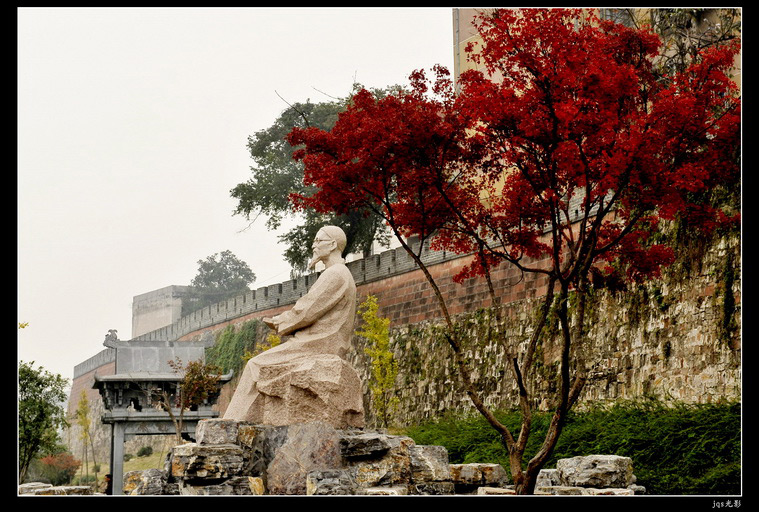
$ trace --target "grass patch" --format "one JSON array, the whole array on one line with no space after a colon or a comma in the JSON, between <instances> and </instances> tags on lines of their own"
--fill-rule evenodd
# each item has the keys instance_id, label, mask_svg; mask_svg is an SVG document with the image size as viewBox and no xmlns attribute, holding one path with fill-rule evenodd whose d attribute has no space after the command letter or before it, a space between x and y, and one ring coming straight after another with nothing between
<instances>
[{"instance_id":1,"label":"grass patch","mask_svg":"<svg viewBox=\"0 0 759 512\"><path fill-rule=\"evenodd\" d=\"M131 471L139 471L149 469L163 469L168 448L162 451L158 451L146 456L132 456L129 460L125 460L123 468L124 475ZM95 475L91 464L89 468L89 473L84 472L84 477L80 479L80 472L77 472L75 479L76 482L82 481L86 484L91 484ZM97 475L99 487L104 480L105 475L111 472L109 462L99 464L100 468Z\"/></svg>"}]
</instances>

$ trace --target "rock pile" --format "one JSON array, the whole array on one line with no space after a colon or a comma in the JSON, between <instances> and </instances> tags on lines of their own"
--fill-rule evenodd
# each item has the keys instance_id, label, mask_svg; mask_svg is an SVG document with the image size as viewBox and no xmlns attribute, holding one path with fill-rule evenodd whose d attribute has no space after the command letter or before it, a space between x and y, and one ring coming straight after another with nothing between
<instances>
[{"instance_id":1,"label":"rock pile","mask_svg":"<svg viewBox=\"0 0 759 512\"><path fill-rule=\"evenodd\" d=\"M513 486L509 486L508 475L499 464L450 464L445 447L417 445L411 438L364 430L338 430L327 424L318 422L281 426L264 426L234 420L212 419L199 422L196 433L196 442L177 446L168 456L165 469L130 472L125 475L124 494L227 495L440 495L467 494L514 494ZM615 456L592 456L561 460L556 470L542 470L535 494L632 494L644 490L635 487L631 459Z\"/></svg>"},{"instance_id":2,"label":"rock pile","mask_svg":"<svg viewBox=\"0 0 759 512\"><path fill-rule=\"evenodd\" d=\"M20 484L18 490L18 495L92 495L93 493L92 488L88 486L54 486L51 484L36 482Z\"/></svg>"},{"instance_id":3,"label":"rock pile","mask_svg":"<svg viewBox=\"0 0 759 512\"><path fill-rule=\"evenodd\" d=\"M633 473L632 458L612 455L590 455L557 460L556 469L547 469L541 470L536 487L536 493L567 495L622 495L645 494L645 488L636 484L636 478Z\"/></svg>"}]
</instances>

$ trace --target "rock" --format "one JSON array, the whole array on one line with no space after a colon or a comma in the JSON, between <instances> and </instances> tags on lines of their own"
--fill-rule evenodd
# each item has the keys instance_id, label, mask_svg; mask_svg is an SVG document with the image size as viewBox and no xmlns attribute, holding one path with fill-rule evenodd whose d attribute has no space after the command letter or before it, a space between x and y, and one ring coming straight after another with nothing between
<instances>
[{"instance_id":1,"label":"rock","mask_svg":"<svg viewBox=\"0 0 759 512\"><path fill-rule=\"evenodd\" d=\"M49 486L51 487L41 488L37 489L30 493L34 495L67 495L65 488L61 486Z\"/></svg>"},{"instance_id":2,"label":"rock","mask_svg":"<svg viewBox=\"0 0 759 512\"><path fill-rule=\"evenodd\" d=\"M171 476L183 480L228 478L240 474L244 463L242 447L233 444L215 445L199 445L195 443L187 443L173 448L171 464Z\"/></svg>"},{"instance_id":3,"label":"rock","mask_svg":"<svg viewBox=\"0 0 759 512\"><path fill-rule=\"evenodd\" d=\"M163 495L180 495L179 482L168 480L164 487Z\"/></svg>"},{"instance_id":4,"label":"rock","mask_svg":"<svg viewBox=\"0 0 759 512\"><path fill-rule=\"evenodd\" d=\"M317 471L310 472L307 476L306 483L306 495L354 495L357 491L357 487L355 479L355 470L345 469L341 470Z\"/></svg>"},{"instance_id":5,"label":"rock","mask_svg":"<svg viewBox=\"0 0 759 512\"><path fill-rule=\"evenodd\" d=\"M66 495L93 495L93 491L92 487L85 485L81 485L79 486L67 486L64 488L66 491Z\"/></svg>"},{"instance_id":6,"label":"rock","mask_svg":"<svg viewBox=\"0 0 759 512\"><path fill-rule=\"evenodd\" d=\"M646 493L646 488L643 486L635 484L633 484L629 486L628 485L628 489L632 490L635 495L645 495Z\"/></svg>"},{"instance_id":7,"label":"rock","mask_svg":"<svg viewBox=\"0 0 759 512\"><path fill-rule=\"evenodd\" d=\"M538 475L536 483L536 487L558 486L562 484L557 469L541 469Z\"/></svg>"},{"instance_id":8,"label":"rock","mask_svg":"<svg viewBox=\"0 0 759 512\"><path fill-rule=\"evenodd\" d=\"M244 466L243 473L250 476L263 476L265 481L266 469L275 457L276 451L286 442L288 435L288 426L272 426L248 424L243 422L238 425L238 442L243 449L244 459Z\"/></svg>"},{"instance_id":9,"label":"rock","mask_svg":"<svg viewBox=\"0 0 759 512\"><path fill-rule=\"evenodd\" d=\"M440 481L436 482L428 482L414 483L412 486L413 493L419 495L453 495L455 492L455 487L452 481Z\"/></svg>"},{"instance_id":10,"label":"rock","mask_svg":"<svg viewBox=\"0 0 759 512\"><path fill-rule=\"evenodd\" d=\"M476 492L477 495L516 495L516 490L512 489L497 487L479 487Z\"/></svg>"},{"instance_id":11,"label":"rock","mask_svg":"<svg viewBox=\"0 0 759 512\"><path fill-rule=\"evenodd\" d=\"M226 411L229 419L242 419L258 424L279 426L315 422L325 422L336 428L364 427L364 415L360 379L355 369L346 361L337 355L323 354L313 354L308 357L266 365L259 365L255 358L250 360L246 369L253 384L240 383L238 389L248 387L252 389L243 400L243 394L235 394L240 410Z\"/></svg>"},{"instance_id":12,"label":"rock","mask_svg":"<svg viewBox=\"0 0 759 512\"><path fill-rule=\"evenodd\" d=\"M123 493L129 495L160 495L164 494L165 486L167 478L165 471L158 469L146 469L148 470L134 471L129 472L124 475L124 480Z\"/></svg>"},{"instance_id":13,"label":"rock","mask_svg":"<svg viewBox=\"0 0 759 512\"><path fill-rule=\"evenodd\" d=\"M498 464L486 463L475 463L471 464L450 464L451 479L454 484L457 493L470 493L475 491L479 487L502 487L508 480L508 476L502 466Z\"/></svg>"},{"instance_id":14,"label":"rock","mask_svg":"<svg viewBox=\"0 0 759 512\"><path fill-rule=\"evenodd\" d=\"M124 481L122 490L125 495L129 495L139 486L142 471L132 471L124 474Z\"/></svg>"},{"instance_id":15,"label":"rock","mask_svg":"<svg viewBox=\"0 0 759 512\"><path fill-rule=\"evenodd\" d=\"M391 486L387 487L371 487L364 489L363 494L368 495L408 495L408 490L406 486Z\"/></svg>"},{"instance_id":16,"label":"rock","mask_svg":"<svg viewBox=\"0 0 759 512\"><path fill-rule=\"evenodd\" d=\"M45 486L38 486L30 490L30 492L26 492L23 494L40 495L92 495L93 493L92 488L88 486L56 486L49 485Z\"/></svg>"},{"instance_id":17,"label":"rock","mask_svg":"<svg viewBox=\"0 0 759 512\"><path fill-rule=\"evenodd\" d=\"M425 445L415 445L410 447L411 476L414 483L451 481L451 474L447 450L443 446Z\"/></svg>"},{"instance_id":18,"label":"rock","mask_svg":"<svg viewBox=\"0 0 759 512\"><path fill-rule=\"evenodd\" d=\"M196 441L198 445L207 445L236 444L238 441L238 432L240 423L233 420L227 420L215 418L198 422L196 430Z\"/></svg>"},{"instance_id":19,"label":"rock","mask_svg":"<svg viewBox=\"0 0 759 512\"><path fill-rule=\"evenodd\" d=\"M226 495L249 495L253 494L251 490L249 478L242 476L236 476L227 479L221 483L208 485L197 485L187 482L181 482L179 486L180 494L193 496Z\"/></svg>"},{"instance_id":20,"label":"rock","mask_svg":"<svg viewBox=\"0 0 759 512\"><path fill-rule=\"evenodd\" d=\"M341 468L343 464L340 449L340 434L328 424L316 422L289 426L287 433L287 439L276 452L275 456L266 469L267 481L267 487L269 494L306 495L306 479L309 472L314 471L321 471Z\"/></svg>"},{"instance_id":21,"label":"rock","mask_svg":"<svg viewBox=\"0 0 759 512\"><path fill-rule=\"evenodd\" d=\"M252 495L265 495L265 486L262 477L248 477L249 487Z\"/></svg>"},{"instance_id":22,"label":"rock","mask_svg":"<svg viewBox=\"0 0 759 512\"><path fill-rule=\"evenodd\" d=\"M356 478L359 488L367 488L381 486L409 485L411 481L411 469L410 450L415 444L411 438L402 436L389 436L385 438L390 448L379 458L366 458L346 461L348 465L356 468Z\"/></svg>"},{"instance_id":23,"label":"rock","mask_svg":"<svg viewBox=\"0 0 759 512\"><path fill-rule=\"evenodd\" d=\"M605 489L585 488L584 490L587 495L604 495L623 496L632 495L636 494L630 489L614 488Z\"/></svg>"},{"instance_id":24,"label":"rock","mask_svg":"<svg viewBox=\"0 0 759 512\"><path fill-rule=\"evenodd\" d=\"M586 489L580 487L574 486L536 486L536 494L539 490L542 494L557 495L583 495L587 494Z\"/></svg>"},{"instance_id":25,"label":"rock","mask_svg":"<svg viewBox=\"0 0 759 512\"><path fill-rule=\"evenodd\" d=\"M373 433L362 433L351 435L343 436L340 441L341 453L346 459L353 460L368 458L377 458L382 456L390 450L390 446L387 434Z\"/></svg>"},{"instance_id":26,"label":"rock","mask_svg":"<svg viewBox=\"0 0 759 512\"><path fill-rule=\"evenodd\" d=\"M613 455L590 455L558 460L556 468L562 485L567 486L602 488L626 488L634 483L632 460L628 457L624 457Z\"/></svg>"},{"instance_id":27,"label":"rock","mask_svg":"<svg viewBox=\"0 0 759 512\"><path fill-rule=\"evenodd\" d=\"M21 484L18 487L18 494L32 494L36 491L45 489L53 487L52 484L39 482L31 482L27 483Z\"/></svg>"}]
</instances>

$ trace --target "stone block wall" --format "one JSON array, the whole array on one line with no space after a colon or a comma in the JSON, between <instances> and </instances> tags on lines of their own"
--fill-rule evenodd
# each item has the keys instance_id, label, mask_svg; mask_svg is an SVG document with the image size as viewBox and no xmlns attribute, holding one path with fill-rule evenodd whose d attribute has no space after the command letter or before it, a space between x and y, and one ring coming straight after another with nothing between
<instances>
[{"instance_id":1,"label":"stone block wall","mask_svg":"<svg viewBox=\"0 0 759 512\"><path fill-rule=\"evenodd\" d=\"M741 400L741 332L739 327L732 330L725 328L732 323L739 326L741 317L740 280L726 275L739 270L739 247L724 240L707 249L700 262L683 275L677 269L646 285L630 285L624 290L601 289L592 298L587 309L588 334L575 348L575 354L588 373L588 381L581 396L579 406L652 396L692 403L707 403L723 399ZM399 425L414 424L447 412L474 412L471 402L461 388L452 363L451 349L441 335L441 322L434 318L392 327L391 345L400 368L395 390L401 401L394 421ZM517 290L511 290L503 308L506 337L503 341L494 337L494 312L486 308L470 309L457 316L458 327L465 333L465 348L475 384L483 393L486 404L495 408L511 408L518 404L517 390L507 363L507 346L523 354L538 305L539 283L525 280ZM560 350L558 337L547 336L538 348L538 370L530 381L535 392L534 407L544 410L551 408L558 384L557 373ZM365 379L369 378L369 362L363 354L363 340L355 338L354 364ZM392 312L394 307L391 302L384 311ZM416 305L422 298L404 303ZM547 331L558 331L556 324Z\"/></svg>"}]
</instances>

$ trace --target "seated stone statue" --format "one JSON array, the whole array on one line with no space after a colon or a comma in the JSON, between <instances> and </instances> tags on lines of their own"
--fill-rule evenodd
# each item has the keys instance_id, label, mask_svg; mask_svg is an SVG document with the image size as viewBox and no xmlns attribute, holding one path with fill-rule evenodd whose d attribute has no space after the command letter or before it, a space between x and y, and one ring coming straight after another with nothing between
<instances>
[{"instance_id":1,"label":"seated stone statue","mask_svg":"<svg viewBox=\"0 0 759 512\"><path fill-rule=\"evenodd\" d=\"M364 414L361 382L354 368L344 359L350 348L354 329L356 305L356 285L341 256L346 244L345 234L339 227L325 226L318 232L313 244L313 256L308 268L312 268L319 262L323 262L325 269L307 293L297 301L292 309L274 317L263 319L279 336L292 335L286 341L250 359L244 370L232 399L224 414L224 418L270 425L286 425L316 421L326 422L336 428L364 427Z\"/></svg>"}]
</instances>

